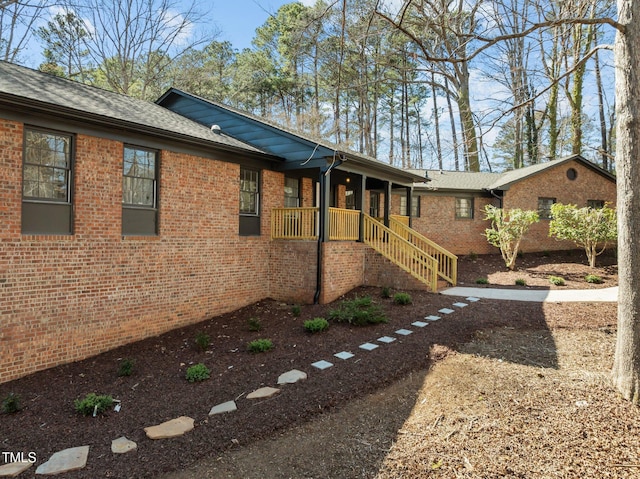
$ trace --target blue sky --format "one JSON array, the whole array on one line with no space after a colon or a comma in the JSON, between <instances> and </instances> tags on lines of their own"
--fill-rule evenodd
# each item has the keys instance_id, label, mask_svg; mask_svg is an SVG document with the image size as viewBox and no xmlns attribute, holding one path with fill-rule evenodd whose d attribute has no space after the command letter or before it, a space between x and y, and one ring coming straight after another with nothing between
<instances>
[{"instance_id":1,"label":"blue sky","mask_svg":"<svg viewBox=\"0 0 640 479\"><path fill-rule=\"evenodd\" d=\"M230 41L235 49L240 50L251 47L251 40L253 39L255 30L265 22L270 14L275 14L280 6L293 1L279 0L218 0L213 3L202 3L200 8L209 10L208 15L220 32L218 41ZM314 0L305 0L300 3L308 5L313 5Z\"/></svg>"}]
</instances>

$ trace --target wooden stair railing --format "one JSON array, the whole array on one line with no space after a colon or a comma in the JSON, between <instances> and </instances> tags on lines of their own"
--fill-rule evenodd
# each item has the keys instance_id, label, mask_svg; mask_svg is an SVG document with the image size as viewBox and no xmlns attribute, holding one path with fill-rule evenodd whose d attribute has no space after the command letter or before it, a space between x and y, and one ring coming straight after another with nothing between
<instances>
[{"instance_id":1,"label":"wooden stair railing","mask_svg":"<svg viewBox=\"0 0 640 479\"><path fill-rule=\"evenodd\" d=\"M432 257L435 258L438 264L438 275L443 279L455 286L457 282L457 256L443 248L441 246L427 238L397 219L390 217L389 222L389 226L391 230Z\"/></svg>"},{"instance_id":2,"label":"wooden stair railing","mask_svg":"<svg viewBox=\"0 0 640 479\"><path fill-rule=\"evenodd\" d=\"M416 246L408 241L367 214L363 214L363 239L366 244L420 281L428 286L432 292L437 292L438 272L438 260L421 250Z\"/></svg>"}]
</instances>

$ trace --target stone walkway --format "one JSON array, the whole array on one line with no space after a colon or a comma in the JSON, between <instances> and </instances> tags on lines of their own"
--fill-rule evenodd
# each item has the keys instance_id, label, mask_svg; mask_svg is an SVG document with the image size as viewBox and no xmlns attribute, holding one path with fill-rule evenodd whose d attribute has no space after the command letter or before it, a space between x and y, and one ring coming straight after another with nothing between
<instances>
[{"instance_id":1,"label":"stone walkway","mask_svg":"<svg viewBox=\"0 0 640 479\"><path fill-rule=\"evenodd\" d=\"M503 299L529 301L543 301L547 298L559 296L550 294L557 291L499 290L484 288L451 288L442 292L446 295L459 296L466 296L465 302L455 301L450 308L442 308L435 314L425 316L423 320L415 321L405 328L401 328L395 331L395 336L383 336L371 341L359 345L357 350L336 352L331 358L321 358L309 366L314 370L320 371L333 367L338 363L348 362L357 356L394 342L401 336L407 336L424 329L432 322L454 314L458 310L478 301L483 297L494 299ZM35 475L55 475L74 470L84 468L89 458L90 446L80 446L56 452L47 461L39 465L35 471ZM186 434L194 428L194 419L184 416L159 424L144 428L147 438L154 440L162 440ZM617 297L617 288L608 288L616 292L601 290L580 290L583 292L561 291L563 299L553 299L557 301L615 301L612 297ZM31 462L13 462L0 466L0 477L16 477L33 465ZM294 384L307 378L307 373L296 369L282 373L277 380L277 385ZM123 454L136 449L139 445L123 436L112 441L112 453ZM280 393L280 389L273 387L262 387L247 395L247 399L262 399L272 397ZM238 409L235 401L232 400L212 406L208 416L233 412ZM593 299L602 297L607 299ZM506 293L496 293L502 291Z\"/></svg>"}]
</instances>

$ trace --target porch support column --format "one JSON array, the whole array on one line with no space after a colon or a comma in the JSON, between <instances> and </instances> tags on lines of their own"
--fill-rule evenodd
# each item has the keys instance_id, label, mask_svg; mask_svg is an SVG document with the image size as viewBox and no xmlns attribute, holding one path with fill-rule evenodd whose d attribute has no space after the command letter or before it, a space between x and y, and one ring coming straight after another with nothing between
<instances>
[{"instance_id":1,"label":"porch support column","mask_svg":"<svg viewBox=\"0 0 640 479\"><path fill-rule=\"evenodd\" d=\"M413 188L414 187L410 186L406 188L406 194L407 214L409 223L409 227L412 227L412 202Z\"/></svg>"},{"instance_id":2,"label":"porch support column","mask_svg":"<svg viewBox=\"0 0 640 479\"><path fill-rule=\"evenodd\" d=\"M392 185L390 181L385 181L384 184L385 195L384 196L384 225L389 227L389 220L391 204Z\"/></svg>"},{"instance_id":3,"label":"porch support column","mask_svg":"<svg viewBox=\"0 0 640 479\"><path fill-rule=\"evenodd\" d=\"M364 217L365 209L366 187L366 183L367 177L363 174L361 177L361 181L359 189L359 198L358 200L360 207L359 236L359 240L361 243L364 239Z\"/></svg>"},{"instance_id":4,"label":"porch support column","mask_svg":"<svg viewBox=\"0 0 640 479\"><path fill-rule=\"evenodd\" d=\"M321 169L319 178L320 192L319 215L319 238L320 242L325 242L329 240L329 203L331 188L330 189L331 181L331 169Z\"/></svg>"}]
</instances>

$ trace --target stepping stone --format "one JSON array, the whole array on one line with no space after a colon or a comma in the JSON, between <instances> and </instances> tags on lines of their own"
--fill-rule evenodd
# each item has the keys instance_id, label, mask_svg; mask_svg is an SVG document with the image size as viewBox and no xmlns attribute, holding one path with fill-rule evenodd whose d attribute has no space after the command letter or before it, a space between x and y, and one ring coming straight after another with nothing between
<instances>
[{"instance_id":1,"label":"stepping stone","mask_svg":"<svg viewBox=\"0 0 640 479\"><path fill-rule=\"evenodd\" d=\"M123 454L133 450L137 449L137 445L135 442L128 439L124 436L119 438L112 441L111 447L111 451L116 454Z\"/></svg>"},{"instance_id":2,"label":"stepping stone","mask_svg":"<svg viewBox=\"0 0 640 479\"><path fill-rule=\"evenodd\" d=\"M29 462L13 462L0 466L0 477L15 477L17 476L33 465L33 463Z\"/></svg>"},{"instance_id":3,"label":"stepping stone","mask_svg":"<svg viewBox=\"0 0 640 479\"><path fill-rule=\"evenodd\" d=\"M170 438L180 436L193 429L194 427L194 419L184 416L159 424L159 425L144 428L148 438L153 439L159 439Z\"/></svg>"},{"instance_id":4,"label":"stepping stone","mask_svg":"<svg viewBox=\"0 0 640 479\"><path fill-rule=\"evenodd\" d=\"M467 303L457 302L452 304L454 305L453 306L460 308L463 308L469 305Z\"/></svg>"},{"instance_id":5,"label":"stepping stone","mask_svg":"<svg viewBox=\"0 0 640 479\"><path fill-rule=\"evenodd\" d=\"M365 343L359 346L362 349L369 351L371 351L379 347L378 345L370 343Z\"/></svg>"},{"instance_id":6,"label":"stepping stone","mask_svg":"<svg viewBox=\"0 0 640 479\"><path fill-rule=\"evenodd\" d=\"M269 387L264 387L258 389L247 395L247 399L263 399L270 398L279 393L280 389Z\"/></svg>"},{"instance_id":7,"label":"stepping stone","mask_svg":"<svg viewBox=\"0 0 640 479\"><path fill-rule=\"evenodd\" d=\"M324 360L320 360L322 361L319 361L312 363L312 366L317 368L318 369L322 370L327 369L333 366L333 365L334 364Z\"/></svg>"},{"instance_id":8,"label":"stepping stone","mask_svg":"<svg viewBox=\"0 0 640 479\"><path fill-rule=\"evenodd\" d=\"M49 475L55 475L70 471L84 468L86 466L89 450L89 446L83 446L79 447L71 448L54 453L47 462L40 465L36 470L36 474Z\"/></svg>"},{"instance_id":9,"label":"stepping stone","mask_svg":"<svg viewBox=\"0 0 640 479\"><path fill-rule=\"evenodd\" d=\"M400 335L407 336L413 333L413 331L406 329L400 329L396 331L395 332L395 333Z\"/></svg>"},{"instance_id":10,"label":"stepping stone","mask_svg":"<svg viewBox=\"0 0 640 479\"><path fill-rule=\"evenodd\" d=\"M280 375L278 379L277 384L293 384L301 380L307 379L307 373L294 369Z\"/></svg>"},{"instance_id":11,"label":"stepping stone","mask_svg":"<svg viewBox=\"0 0 640 479\"><path fill-rule=\"evenodd\" d=\"M232 412L237 410L237 406L235 401L229 401L222 403L212 407L209 413L209 416L228 412Z\"/></svg>"},{"instance_id":12,"label":"stepping stone","mask_svg":"<svg viewBox=\"0 0 640 479\"><path fill-rule=\"evenodd\" d=\"M432 315L428 316L424 317L426 318L423 318L429 321L436 321L440 319L441 319L441 317Z\"/></svg>"},{"instance_id":13,"label":"stepping stone","mask_svg":"<svg viewBox=\"0 0 640 479\"><path fill-rule=\"evenodd\" d=\"M342 352L334 354L334 356L340 359L346 360L351 358L355 356L355 355L349 352L345 351Z\"/></svg>"},{"instance_id":14,"label":"stepping stone","mask_svg":"<svg viewBox=\"0 0 640 479\"><path fill-rule=\"evenodd\" d=\"M474 297L469 297L465 298L467 301L472 302L476 302L480 300L480 298Z\"/></svg>"},{"instance_id":15,"label":"stepping stone","mask_svg":"<svg viewBox=\"0 0 640 479\"><path fill-rule=\"evenodd\" d=\"M441 309L437 312L444 314L450 314L456 312L453 310L448 308L445 308Z\"/></svg>"},{"instance_id":16,"label":"stepping stone","mask_svg":"<svg viewBox=\"0 0 640 479\"><path fill-rule=\"evenodd\" d=\"M412 323L410 323L414 326L422 328L428 326L428 323L421 321L416 321Z\"/></svg>"},{"instance_id":17,"label":"stepping stone","mask_svg":"<svg viewBox=\"0 0 640 479\"><path fill-rule=\"evenodd\" d=\"M383 337L378 338L378 341L384 343L390 343L396 340L396 338L391 337L387 336L383 336Z\"/></svg>"}]
</instances>

